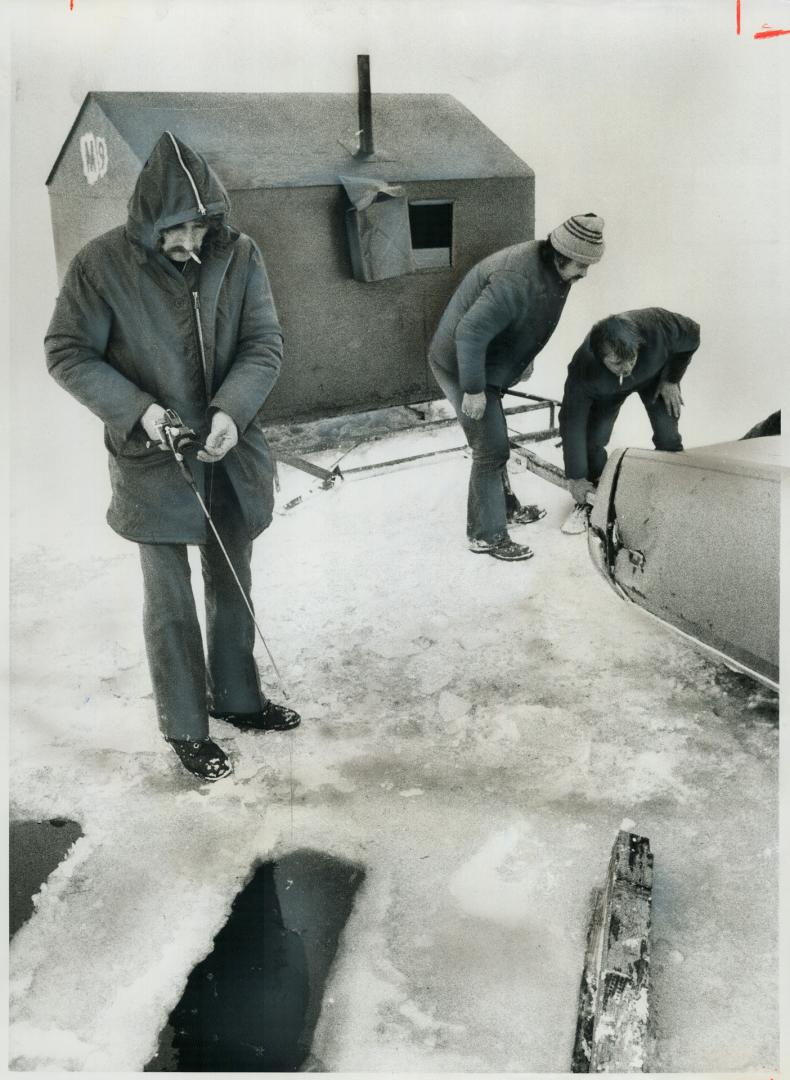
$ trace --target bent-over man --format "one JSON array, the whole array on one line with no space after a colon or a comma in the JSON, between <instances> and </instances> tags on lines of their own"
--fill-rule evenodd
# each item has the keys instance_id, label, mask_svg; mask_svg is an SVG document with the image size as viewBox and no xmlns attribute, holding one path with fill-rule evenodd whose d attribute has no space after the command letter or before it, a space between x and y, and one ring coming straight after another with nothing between
<instances>
[{"instance_id":1,"label":"bent-over man","mask_svg":"<svg viewBox=\"0 0 790 1080\"><path fill-rule=\"evenodd\" d=\"M263 697L253 653L255 624L200 506L163 441L164 410L173 409L204 445L189 465L250 602L252 540L270 524L273 506L273 467L257 416L278 376L282 357L282 336L261 252L252 239L226 224L230 203L223 185L201 155L165 131L141 171L129 203L127 223L92 240L72 259L44 342L50 374L103 421L113 495L106 519L116 532L139 545L144 587L143 628L160 729L187 769L204 780L216 780L232 771L227 755L208 735L208 714L244 729L289 729L300 723L296 712ZM205 586L208 655L206 660L191 586L187 545L199 545Z\"/></svg>"},{"instance_id":2,"label":"bent-over man","mask_svg":"<svg viewBox=\"0 0 790 1080\"><path fill-rule=\"evenodd\" d=\"M678 451L683 449L678 423L683 403L679 384L700 341L699 326L691 318L654 306L609 316L594 325L569 365L560 413L560 422L566 479L576 504L561 529L566 533L584 532L587 524L589 495L593 492L607 460L606 448L622 403L633 393L639 393L651 424L655 449L666 451Z\"/></svg>"},{"instance_id":3,"label":"bent-over man","mask_svg":"<svg viewBox=\"0 0 790 1080\"><path fill-rule=\"evenodd\" d=\"M510 539L508 525L528 524L545 516L545 510L533 505L522 506L510 490L506 469L510 451L506 421L501 399L507 388L531 375L533 361L551 336L559 320L572 284L586 275L589 266L599 261L604 251L602 219L593 214L574 216L553 230L545 240L520 243L486 257L466 274L444 311L428 351L432 372L454 409L473 454L467 502L467 537L470 550L509 562L531 558L533 550Z\"/></svg>"}]
</instances>

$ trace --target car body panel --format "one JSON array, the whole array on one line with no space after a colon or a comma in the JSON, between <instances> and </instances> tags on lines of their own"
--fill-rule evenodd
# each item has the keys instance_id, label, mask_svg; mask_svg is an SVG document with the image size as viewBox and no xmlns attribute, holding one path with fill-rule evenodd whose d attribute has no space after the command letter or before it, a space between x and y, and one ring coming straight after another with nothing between
<instances>
[{"instance_id":1,"label":"car body panel","mask_svg":"<svg viewBox=\"0 0 790 1080\"><path fill-rule=\"evenodd\" d=\"M779 674L779 588L781 449L778 436L706 446L676 453L631 449L613 452L600 480L590 518L588 542L593 562L618 594L732 664L777 689Z\"/></svg>"}]
</instances>

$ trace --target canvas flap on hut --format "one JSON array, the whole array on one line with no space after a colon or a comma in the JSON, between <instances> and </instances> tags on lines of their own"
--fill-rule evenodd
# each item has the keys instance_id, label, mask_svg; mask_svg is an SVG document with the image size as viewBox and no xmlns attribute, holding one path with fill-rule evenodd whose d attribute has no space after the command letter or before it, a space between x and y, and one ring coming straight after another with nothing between
<instances>
[{"instance_id":1,"label":"canvas flap on hut","mask_svg":"<svg viewBox=\"0 0 790 1080\"><path fill-rule=\"evenodd\" d=\"M447 94L374 94L371 101L376 152L360 156L357 94L281 94L89 92L48 178L56 256L60 280L74 254L93 237L126 221L126 203L142 166L163 130L170 130L205 156L230 192L232 224L254 237L263 250L285 336L286 356L282 375L265 409L267 418L308 418L439 397L427 365L427 347L442 310L461 277L476 261L493 251L534 236L534 172L468 109ZM351 189L374 194L361 210Z\"/></svg>"},{"instance_id":2,"label":"canvas flap on hut","mask_svg":"<svg viewBox=\"0 0 790 1080\"><path fill-rule=\"evenodd\" d=\"M380 280L412 272L415 268L407 195L404 186L388 184L368 178L339 176L352 204L346 214L350 254L355 278L365 281ZM443 246L443 255L449 265L450 254L449 243Z\"/></svg>"}]
</instances>

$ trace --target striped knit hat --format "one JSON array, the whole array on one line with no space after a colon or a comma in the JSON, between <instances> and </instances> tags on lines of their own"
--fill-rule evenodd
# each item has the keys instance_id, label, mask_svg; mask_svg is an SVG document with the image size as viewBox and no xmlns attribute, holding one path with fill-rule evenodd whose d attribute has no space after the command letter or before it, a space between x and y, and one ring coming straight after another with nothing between
<instances>
[{"instance_id":1,"label":"striped knit hat","mask_svg":"<svg viewBox=\"0 0 790 1080\"><path fill-rule=\"evenodd\" d=\"M552 231L549 238L554 249L561 254L580 263L593 264L601 259L605 247L602 235L604 220L591 212L583 215L574 215Z\"/></svg>"}]
</instances>

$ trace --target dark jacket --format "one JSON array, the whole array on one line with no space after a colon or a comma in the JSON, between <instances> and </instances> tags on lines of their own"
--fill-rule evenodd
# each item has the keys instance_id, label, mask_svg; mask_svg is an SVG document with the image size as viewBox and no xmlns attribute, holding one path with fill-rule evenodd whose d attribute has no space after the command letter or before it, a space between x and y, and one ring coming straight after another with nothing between
<instances>
[{"instance_id":1,"label":"dark jacket","mask_svg":"<svg viewBox=\"0 0 790 1080\"><path fill-rule=\"evenodd\" d=\"M107 519L113 530L137 542L205 543L207 526L198 502L178 470L172 454L148 447L139 419L153 401L174 411L205 440L213 411L220 408L234 419L240 440L218 466L205 466L190 455L189 461L199 487L204 483L204 469L224 467L236 493L251 539L270 523L273 505L271 456L257 416L278 376L282 357L282 336L261 252L252 239L231 229L226 223L229 201L223 185L202 157L168 133L162 135L140 174L129 202L128 222L88 243L70 263L45 340L48 369L57 382L104 421L112 490ZM160 230L203 214L218 215L221 225L204 240L196 299L184 274L157 249Z\"/></svg>"},{"instance_id":2,"label":"dark jacket","mask_svg":"<svg viewBox=\"0 0 790 1080\"><path fill-rule=\"evenodd\" d=\"M637 327L642 337L635 368L620 386L619 378L595 357L591 349L589 333L568 366L561 411L565 473L568 479L579 479L587 476L587 422L595 402L623 402L633 391L653 396L662 382L679 383L700 341L700 326L690 318L658 307L623 312Z\"/></svg>"},{"instance_id":3,"label":"dark jacket","mask_svg":"<svg viewBox=\"0 0 790 1080\"><path fill-rule=\"evenodd\" d=\"M538 241L529 241L496 252L475 265L462 280L443 313L429 349L430 361L456 378L465 393L480 393L488 386L505 388L517 382L549 339L558 322L570 288L559 276L553 264L541 258Z\"/></svg>"}]
</instances>

